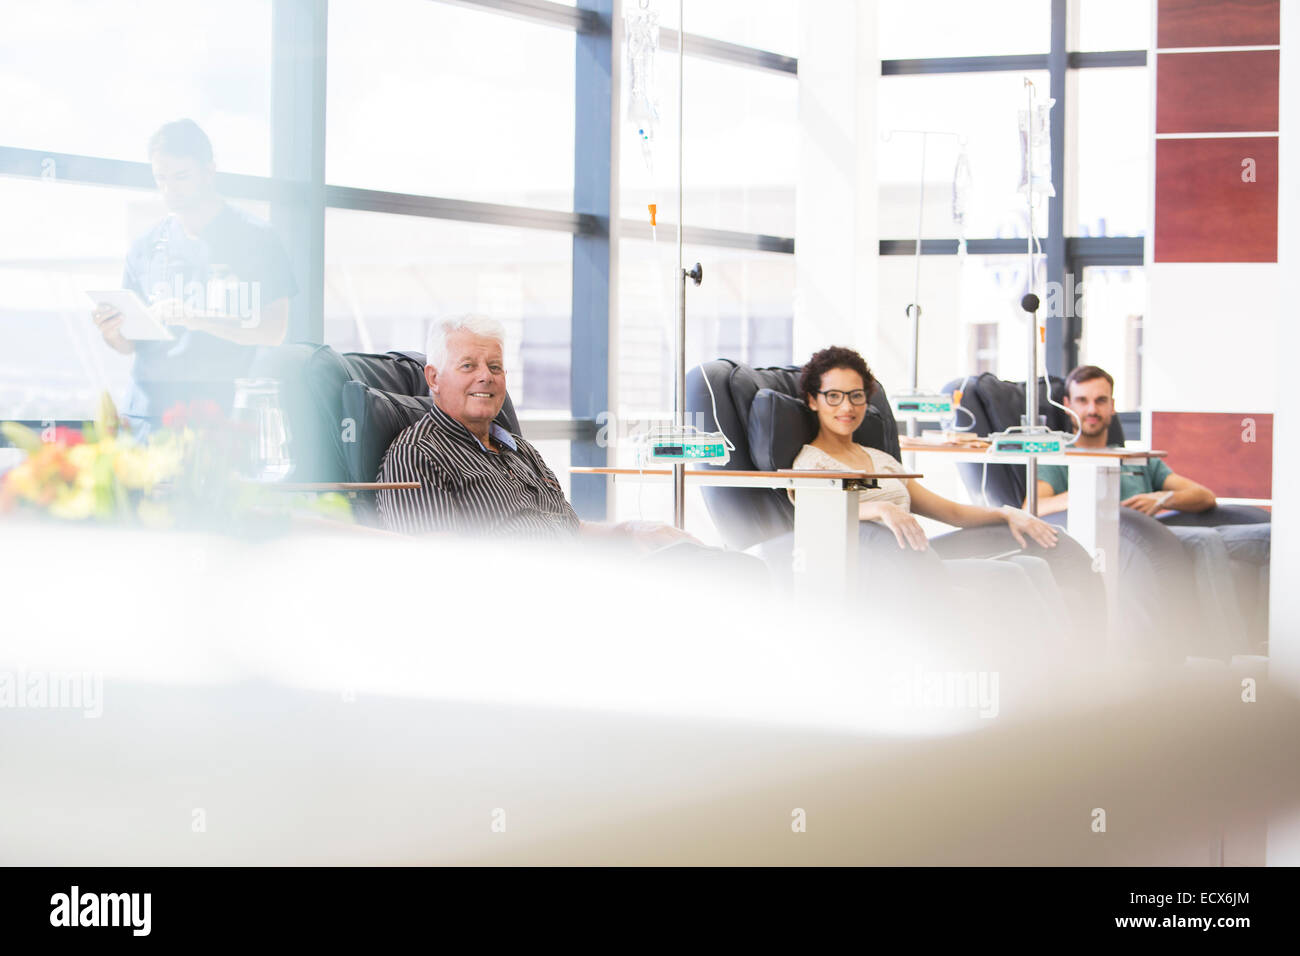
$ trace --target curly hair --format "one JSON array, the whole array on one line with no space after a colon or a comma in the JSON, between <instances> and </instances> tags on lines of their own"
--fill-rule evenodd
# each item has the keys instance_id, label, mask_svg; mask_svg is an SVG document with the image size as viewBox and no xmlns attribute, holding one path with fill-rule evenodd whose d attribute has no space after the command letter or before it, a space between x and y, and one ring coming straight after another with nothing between
<instances>
[{"instance_id":1,"label":"curly hair","mask_svg":"<svg viewBox=\"0 0 1300 956\"><path fill-rule=\"evenodd\" d=\"M810 395L816 395L821 389L822 377L828 371L841 368L857 372L862 378L868 397L874 392L876 380L862 356L854 350L844 347L832 346L815 353L803 367L799 383L800 394L805 398Z\"/></svg>"}]
</instances>

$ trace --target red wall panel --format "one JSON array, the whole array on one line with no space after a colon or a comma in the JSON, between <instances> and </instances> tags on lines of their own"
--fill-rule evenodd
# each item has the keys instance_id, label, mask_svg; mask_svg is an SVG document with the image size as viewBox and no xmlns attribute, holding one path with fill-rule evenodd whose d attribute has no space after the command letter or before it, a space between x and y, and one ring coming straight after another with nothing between
<instances>
[{"instance_id":1,"label":"red wall panel","mask_svg":"<svg viewBox=\"0 0 1300 956\"><path fill-rule=\"evenodd\" d=\"M1278 130L1279 53L1274 51L1160 54L1157 67L1157 133L1182 133Z\"/></svg>"},{"instance_id":2,"label":"red wall panel","mask_svg":"<svg viewBox=\"0 0 1300 956\"><path fill-rule=\"evenodd\" d=\"M1278 174L1278 140L1274 137L1235 137L1206 139L1163 139L1156 142L1154 261L1161 262L1277 262ZM1255 159L1255 182L1243 182L1243 159Z\"/></svg>"},{"instance_id":3,"label":"red wall panel","mask_svg":"<svg viewBox=\"0 0 1300 956\"><path fill-rule=\"evenodd\" d=\"M1151 447L1167 451L1166 463L1175 472L1208 487L1220 497L1273 498L1271 481L1273 418L1272 414L1161 412L1153 412ZM1242 440L1249 437L1248 420L1254 421L1254 442Z\"/></svg>"},{"instance_id":4,"label":"red wall panel","mask_svg":"<svg viewBox=\"0 0 1300 956\"><path fill-rule=\"evenodd\" d=\"M1251 45L1275 45L1280 43L1280 0L1158 0L1157 47L1162 48Z\"/></svg>"}]
</instances>

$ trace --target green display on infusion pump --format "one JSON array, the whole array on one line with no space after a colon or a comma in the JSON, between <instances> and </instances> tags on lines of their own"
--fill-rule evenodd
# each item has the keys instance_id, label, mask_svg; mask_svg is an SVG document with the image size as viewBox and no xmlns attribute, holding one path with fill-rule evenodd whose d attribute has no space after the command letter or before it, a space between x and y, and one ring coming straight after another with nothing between
<instances>
[{"instance_id":1,"label":"green display on infusion pump","mask_svg":"<svg viewBox=\"0 0 1300 956\"><path fill-rule=\"evenodd\" d=\"M725 448L721 442L684 445L678 444L657 444L652 447L652 454L656 457L672 457L690 459L708 459L722 457L725 453Z\"/></svg>"},{"instance_id":2,"label":"green display on infusion pump","mask_svg":"<svg viewBox=\"0 0 1300 956\"><path fill-rule=\"evenodd\" d=\"M996 451L1002 452L1046 453L1050 454L1060 452L1060 441L1021 441L1000 441L996 447Z\"/></svg>"}]
</instances>

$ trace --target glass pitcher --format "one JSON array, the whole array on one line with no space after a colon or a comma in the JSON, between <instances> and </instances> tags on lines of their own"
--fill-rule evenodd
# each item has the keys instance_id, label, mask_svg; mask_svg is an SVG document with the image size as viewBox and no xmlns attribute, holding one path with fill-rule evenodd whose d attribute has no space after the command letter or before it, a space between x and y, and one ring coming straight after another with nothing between
<instances>
[{"instance_id":1,"label":"glass pitcher","mask_svg":"<svg viewBox=\"0 0 1300 956\"><path fill-rule=\"evenodd\" d=\"M246 431L249 441L249 453L246 463L246 476L255 480L271 482L281 480L289 474L292 466L289 443L290 439L289 427L280 405L278 381L270 378L242 378L236 380L232 416Z\"/></svg>"}]
</instances>

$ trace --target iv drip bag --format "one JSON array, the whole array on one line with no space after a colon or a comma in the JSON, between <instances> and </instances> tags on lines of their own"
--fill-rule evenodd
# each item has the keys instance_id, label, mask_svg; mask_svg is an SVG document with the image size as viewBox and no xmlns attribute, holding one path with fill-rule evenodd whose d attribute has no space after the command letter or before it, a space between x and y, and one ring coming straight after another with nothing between
<instances>
[{"instance_id":1,"label":"iv drip bag","mask_svg":"<svg viewBox=\"0 0 1300 956\"><path fill-rule=\"evenodd\" d=\"M1018 191L1030 194L1031 198L1056 196L1052 181L1051 170L1050 110L1056 101L1052 98L1044 103L1035 104L1032 117L1029 110L1023 109L1018 112L1022 168ZM1032 144L1032 170L1030 166L1030 144Z\"/></svg>"},{"instance_id":2,"label":"iv drip bag","mask_svg":"<svg viewBox=\"0 0 1300 956\"><path fill-rule=\"evenodd\" d=\"M625 14L626 51L629 79L626 120L636 128L641 145L642 155L647 167L653 167L653 146L655 133L660 120L655 64L659 38L659 13L643 5Z\"/></svg>"}]
</instances>

